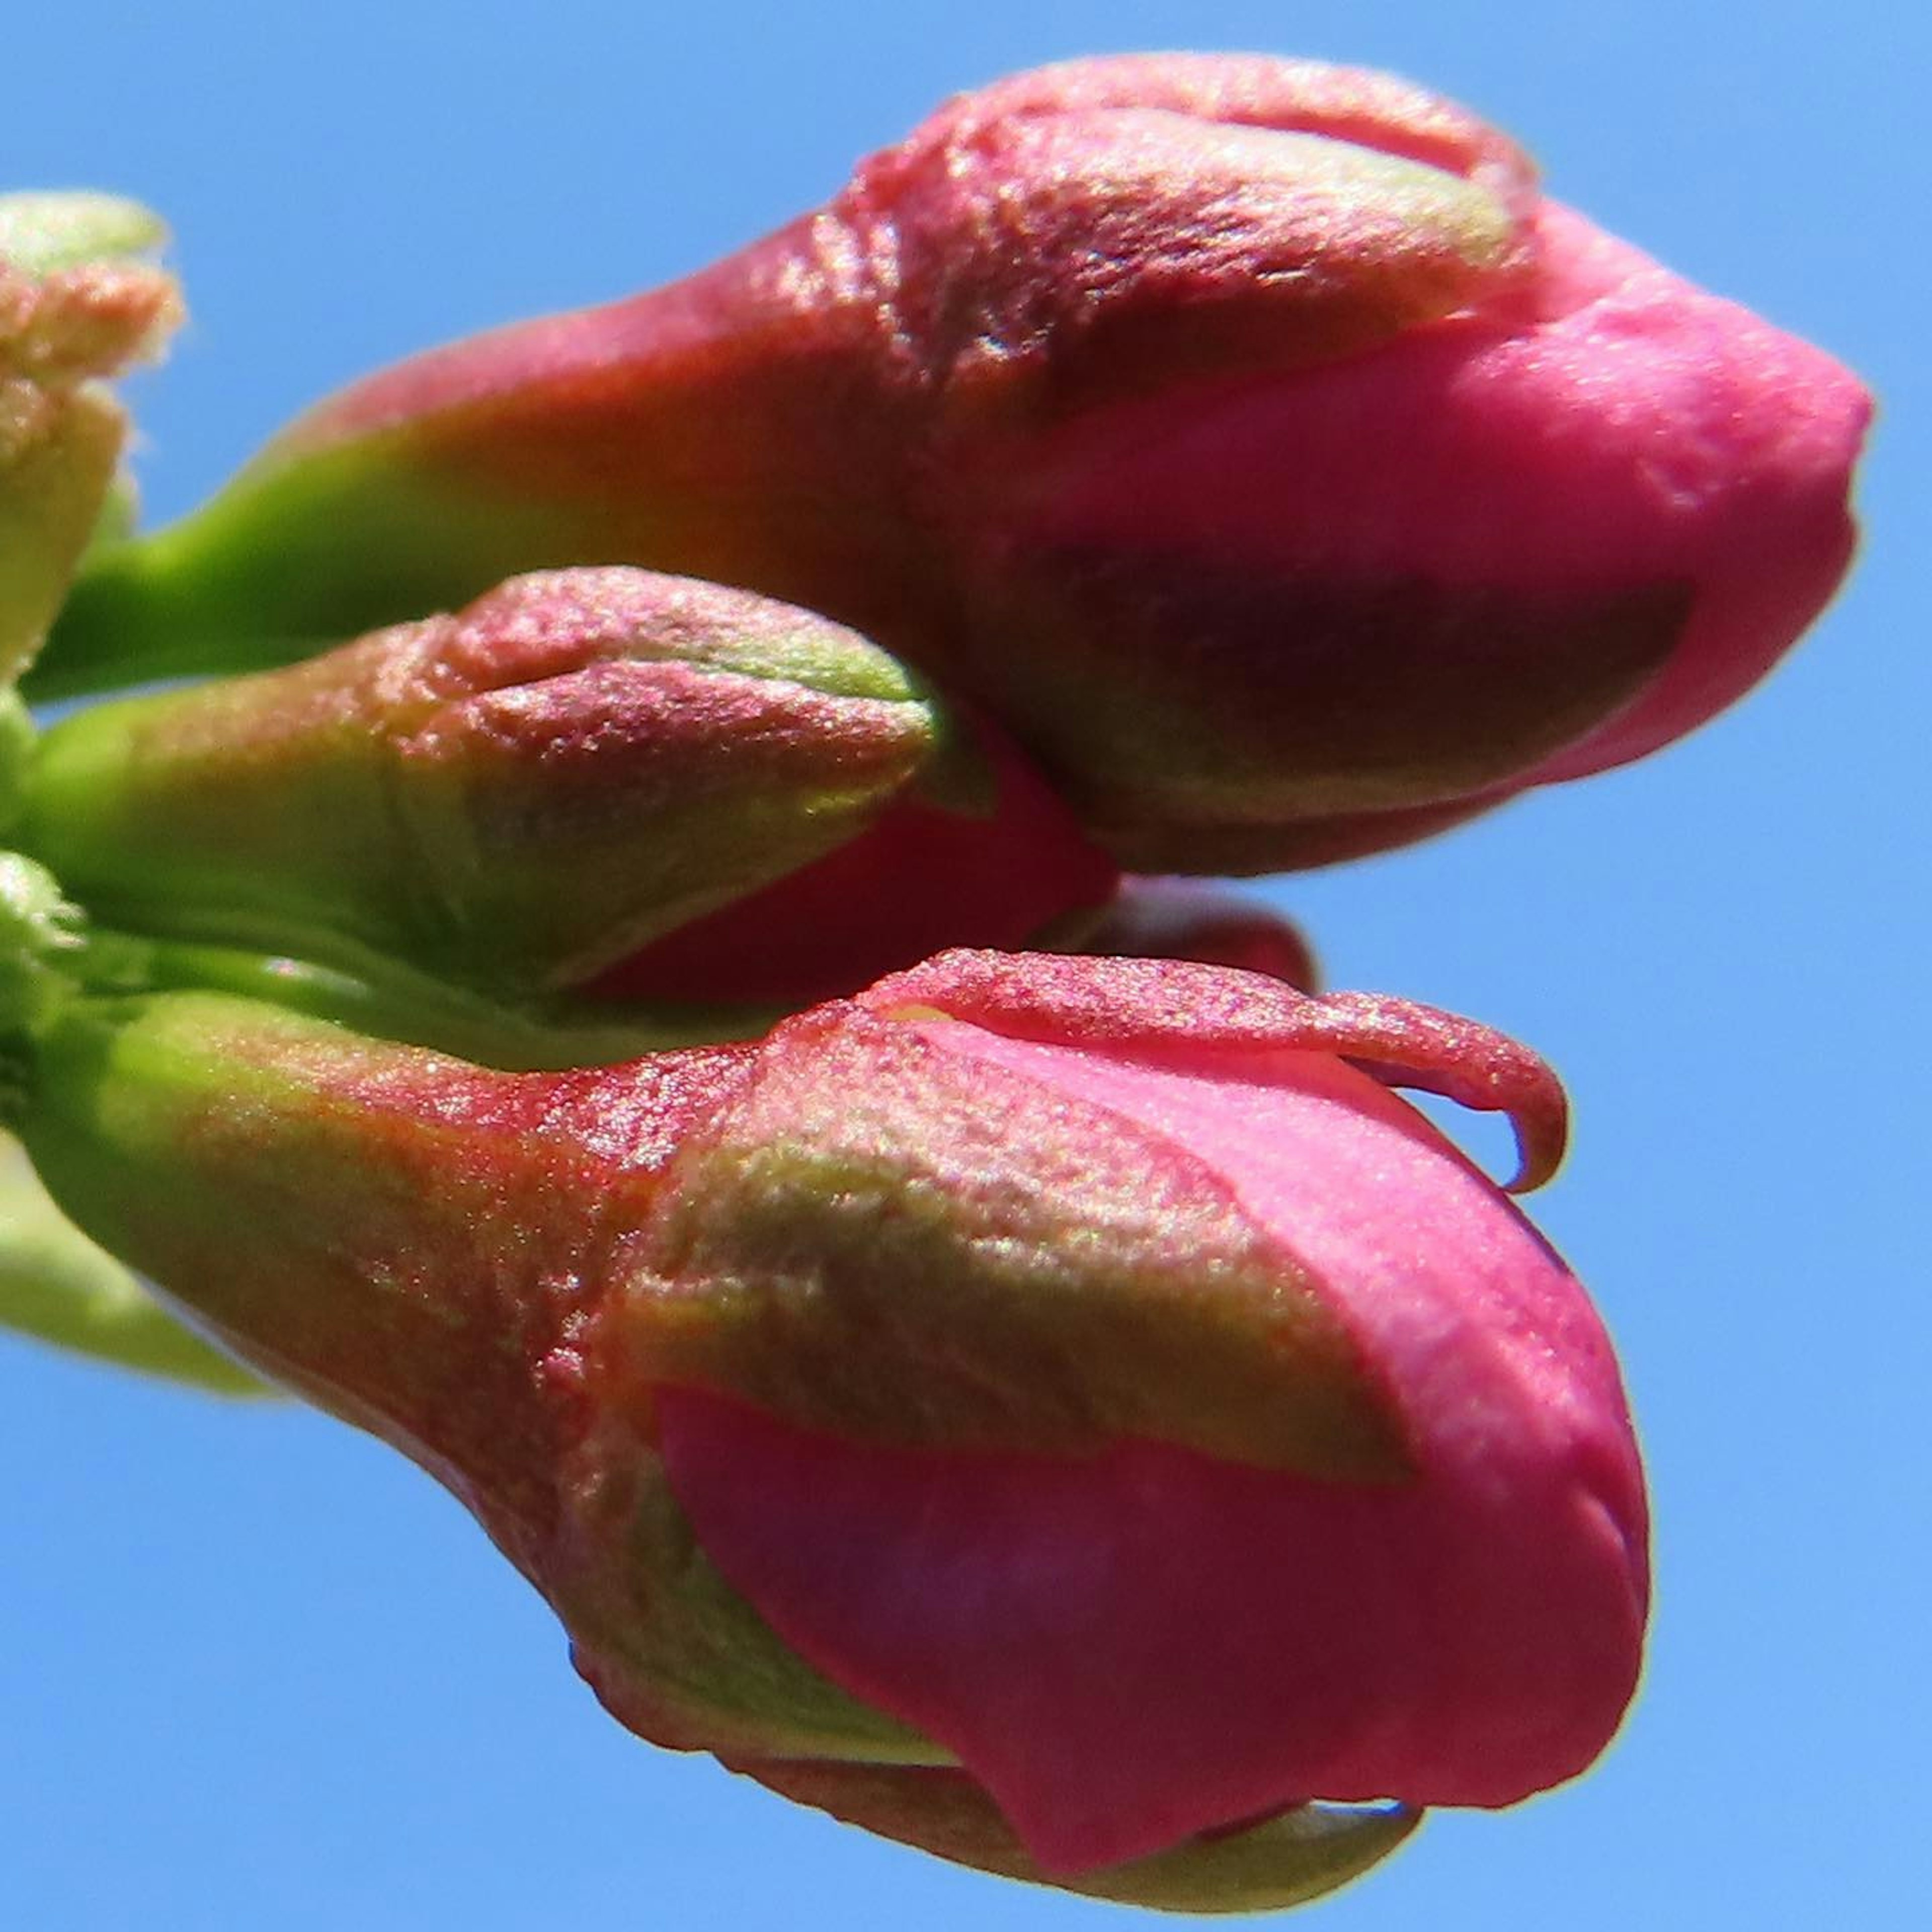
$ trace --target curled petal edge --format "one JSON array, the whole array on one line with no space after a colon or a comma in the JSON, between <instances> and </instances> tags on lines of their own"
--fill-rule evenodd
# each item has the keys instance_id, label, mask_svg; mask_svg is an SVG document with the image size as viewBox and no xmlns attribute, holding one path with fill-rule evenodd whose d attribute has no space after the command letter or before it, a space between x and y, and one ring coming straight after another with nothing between
<instances>
[{"instance_id":1,"label":"curled petal edge","mask_svg":"<svg viewBox=\"0 0 1932 1932\"><path fill-rule=\"evenodd\" d=\"M1502 1112L1511 1120L1518 1166L1506 1189L1520 1194L1544 1184L1559 1168L1568 1143L1568 1100L1555 1071L1532 1051L1485 1024L1420 1003L1382 994L1307 994L1263 975L1172 960L1106 959L954 950L883 980L857 997L860 1004L888 1015L938 1014L1015 1038L1096 1046L1174 1046L1192 1052L1287 1050L1332 1053L1386 1084L1434 1093L1475 1111Z\"/></svg>"}]
</instances>

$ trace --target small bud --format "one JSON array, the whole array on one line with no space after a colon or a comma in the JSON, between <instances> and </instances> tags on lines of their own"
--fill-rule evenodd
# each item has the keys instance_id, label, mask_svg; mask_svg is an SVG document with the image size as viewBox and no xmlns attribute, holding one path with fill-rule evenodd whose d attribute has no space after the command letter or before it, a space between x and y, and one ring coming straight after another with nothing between
<instances>
[{"instance_id":1,"label":"small bud","mask_svg":"<svg viewBox=\"0 0 1932 1932\"><path fill-rule=\"evenodd\" d=\"M1636 1680L1647 1593L1642 1481L1612 1357L1580 1286L1512 1207L1385 1083L1419 1084L1515 1115L1530 1182L1561 1154L1562 1092L1533 1055L1469 1022L1380 997L1312 998L1262 976L1189 964L954 953L784 1022L764 1040L558 1074L499 1074L231 999L73 996L33 1026L23 1137L55 1196L98 1241L159 1281L241 1358L401 1447L452 1486L559 1611L586 1677L624 1723L949 1856L1152 1903L1323 1889L1393 1846L1407 1815L1308 1810L1310 1804L1505 1804L1582 1771L1612 1735ZM1225 1829L1282 1814L1238 1852L1211 1849Z\"/></svg>"},{"instance_id":2,"label":"small bud","mask_svg":"<svg viewBox=\"0 0 1932 1932\"><path fill-rule=\"evenodd\" d=\"M1689 285L1540 194L1527 158L1466 111L1388 76L1258 57L1165 56L1072 62L956 98L820 209L686 282L603 308L531 322L431 353L365 380L297 422L196 518L101 558L62 630L45 688L284 655L474 592L514 568L619 558L751 585L856 624L1003 725L1121 863L1141 870L1262 872L1406 843L1533 785L1634 759L1695 728L1760 678L1828 599L1851 554L1847 490L1870 400L1830 358Z\"/></svg>"},{"instance_id":3,"label":"small bud","mask_svg":"<svg viewBox=\"0 0 1932 1932\"><path fill-rule=\"evenodd\" d=\"M28 663L56 613L72 574L106 507L126 430L124 416L101 381L156 353L181 316L178 294L170 277L140 258L165 239L160 224L136 204L98 194L47 193L0 195L0 682L11 682Z\"/></svg>"},{"instance_id":4,"label":"small bud","mask_svg":"<svg viewBox=\"0 0 1932 1932\"><path fill-rule=\"evenodd\" d=\"M386 961L510 1000L597 983L593 999L806 1001L913 962L954 934L1011 944L1070 907L1105 897L1112 872L1045 797L1016 824L1023 780L1000 777L997 800L929 796L941 784L970 791L974 748L890 658L842 626L748 592L615 567L514 579L457 614L392 628L292 668L106 704L71 716L45 734L16 836L110 926L268 950L378 974ZM950 830L951 850L913 837L926 824ZM735 946L705 922L733 908ZM867 920L881 930L869 958L854 949ZM824 891L806 876L824 862L837 874ZM692 927L672 956L652 944ZM976 892L973 862L996 872Z\"/></svg>"}]
</instances>

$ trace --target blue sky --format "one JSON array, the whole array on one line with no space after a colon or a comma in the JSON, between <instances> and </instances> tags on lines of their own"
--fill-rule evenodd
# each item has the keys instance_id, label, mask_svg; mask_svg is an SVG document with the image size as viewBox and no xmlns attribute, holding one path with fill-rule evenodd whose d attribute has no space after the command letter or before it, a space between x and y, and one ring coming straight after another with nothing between
<instances>
[{"instance_id":1,"label":"blue sky","mask_svg":"<svg viewBox=\"0 0 1932 1932\"><path fill-rule=\"evenodd\" d=\"M1925 758L1924 205L1916 88L1932 50L1918 15L1814 0L1731 10L1654 1L1582 10L1416 0L1384 4L734 7L174 4L9 22L0 173L22 185L100 185L140 195L171 218L196 319L168 367L136 386L151 512L186 509L302 404L369 365L490 322L619 294L685 272L814 200L947 92L1047 58L1137 46L1250 47L1392 67L1477 106L1527 141L1556 191L1691 275L1832 349L1880 390L1886 414L1864 479L1867 550L1855 582L1798 655L1738 711L1648 764L1522 803L1436 844L1274 889L1310 927L1334 984L1390 988L1474 1013L1537 1044L1568 1079L1580 1124L1570 1166L1536 1211L1595 1292L1619 1340L1652 1466L1660 1592L1647 1686L1616 1749L1587 1780L1509 1815L1440 1815L1388 1868L1305 1920L1330 1932L1386 1928L1900 1926L1923 1910L1928 1604L1924 1240ZM442 1493L385 1450L302 1410L226 1406L0 1340L0 1923L50 1932L673 1926L1027 1928L1154 1922L949 1870L830 1825L620 1732L574 1680L549 1616Z\"/></svg>"}]
</instances>

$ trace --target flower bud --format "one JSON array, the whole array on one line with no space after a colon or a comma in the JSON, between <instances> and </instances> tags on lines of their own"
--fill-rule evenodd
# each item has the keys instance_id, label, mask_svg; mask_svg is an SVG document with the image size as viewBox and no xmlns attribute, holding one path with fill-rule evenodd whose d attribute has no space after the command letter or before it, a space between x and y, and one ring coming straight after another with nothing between
<instances>
[{"instance_id":1,"label":"flower bud","mask_svg":"<svg viewBox=\"0 0 1932 1932\"><path fill-rule=\"evenodd\" d=\"M16 837L110 926L242 946L380 974L385 960L507 998L548 994L600 980L599 998L809 1000L925 956L935 942L916 908L940 904L952 932L1016 944L1052 916L1106 895L1112 872L1042 795L1035 804L990 769L892 659L844 628L767 598L706 584L613 567L513 579L458 614L393 628L292 668L110 703L71 715L44 735ZM736 946L696 932L668 962L650 942L740 904ZM851 958L844 896L884 928L877 958ZM923 870L927 850L896 850L931 823L951 829L950 866ZM856 840L829 892L796 876ZM793 936L801 922L842 937L830 987L821 940ZM998 872L975 889L974 862L982 847Z\"/></svg>"},{"instance_id":2,"label":"flower bud","mask_svg":"<svg viewBox=\"0 0 1932 1932\"><path fill-rule=\"evenodd\" d=\"M1416 1084L1514 1114L1531 1182L1561 1153L1562 1094L1540 1061L1482 1028L1396 1000L1310 997L1260 976L1181 963L952 954L783 1023L765 1039L560 1074L495 1073L236 1000L73 995L29 1026L23 1137L55 1197L95 1239L160 1282L242 1358L405 1449L452 1487L558 1610L585 1676L625 1724L944 1855L1119 1896L1229 1910L1325 1889L1399 1840L1408 1814L1307 1808L1312 1802L1505 1804L1582 1770L1612 1732L1636 1678L1646 1599L1645 1511L1638 1460L1610 1348L1578 1285L1509 1204L1384 1083Z\"/></svg>"},{"instance_id":3,"label":"flower bud","mask_svg":"<svg viewBox=\"0 0 1932 1932\"><path fill-rule=\"evenodd\" d=\"M1387 76L1258 57L1170 56L1072 62L962 96L860 170L828 206L686 282L604 308L530 323L428 355L360 383L295 424L197 518L100 560L64 627L46 687L304 651L370 623L418 614L534 564L624 559L752 585L854 623L1000 720L1124 864L1144 870L1264 872L1406 842L1532 784L1625 761L1685 733L1756 681L1829 597L1850 553L1846 484L1869 407L1858 384L1830 359L1684 283L1540 196L1522 152L1465 111Z\"/></svg>"},{"instance_id":4,"label":"flower bud","mask_svg":"<svg viewBox=\"0 0 1932 1932\"><path fill-rule=\"evenodd\" d=\"M139 259L165 238L160 224L136 205L98 194L44 193L0 195L0 684L16 678L38 648L107 502L126 429L123 412L100 381L156 352L180 316L178 294L169 276Z\"/></svg>"}]
</instances>

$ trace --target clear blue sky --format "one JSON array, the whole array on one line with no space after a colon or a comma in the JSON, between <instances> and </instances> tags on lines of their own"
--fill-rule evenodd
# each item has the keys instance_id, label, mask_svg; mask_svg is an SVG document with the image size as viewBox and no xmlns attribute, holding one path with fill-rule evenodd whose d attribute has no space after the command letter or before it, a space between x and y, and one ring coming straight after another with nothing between
<instances>
[{"instance_id":1,"label":"clear blue sky","mask_svg":"<svg viewBox=\"0 0 1932 1932\"><path fill-rule=\"evenodd\" d=\"M1479 1015L1537 1043L1569 1079L1580 1124L1570 1166L1537 1211L1597 1294L1621 1342L1654 1484L1660 1595L1647 1687L1614 1753L1582 1784L1502 1817L1441 1814L1382 1872L1304 1919L1323 1929L1897 1928L1920 1922L1928 1881L1927 1281L1925 721L1932 707L1922 633L1928 449L1922 16L1849 0L1534 8L1484 0L866 7L283 4L172 3L10 10L0 176L136 193L170 217L196 318L167 369L137 385L151 510L185 509L296 407L366 366L484 323L623 292L683 272L807 205L947 92L1049 58L1134 46L1258 47L1392 67L1484 109L1541 156L1552 188L1685 272L1831 347L1880 388L1886 412L1864 478L1867 553L1853 586L1798 656L1741 710L1649 764L1521 805L1435 845L1277 889L1310 926L1336 984L1393 988ZM0 1923L32 1932L610 1927L1026 1928L1155 1922L952 1870L832 1826L618 1731L575 1681L548 1614L439 1490L384 1450L297 1408L230 1407L0 1340Z\"/></svg>"}]
</instances>

